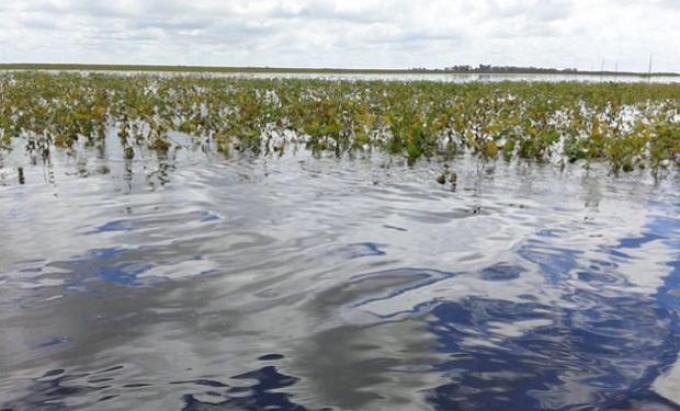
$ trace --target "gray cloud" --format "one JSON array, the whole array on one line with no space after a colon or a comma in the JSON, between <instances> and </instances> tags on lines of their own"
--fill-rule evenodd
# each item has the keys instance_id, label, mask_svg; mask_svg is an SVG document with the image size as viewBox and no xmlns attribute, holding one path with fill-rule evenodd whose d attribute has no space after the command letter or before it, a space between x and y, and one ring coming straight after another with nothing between
<instances>
[{"instance_id":1,"label":"gray cloud","mask_svg":"<svg viewBox=\"0 0 680 411\"><path fill-rule=\"evenodd\" d=\"M333 1L329 0L120 0L116 1L84 0L1 0L0 5L0 62L71 62L212 65L339 67L435 67L480 63L590 68L599 68L603 57L609 69L617 62L621 70L645 70L649 54L655 54L655 69L680 71L680 56L671 52L680 36L680 0L432 0L425 2L390 0Z\"/></svg>"}]
</instances>

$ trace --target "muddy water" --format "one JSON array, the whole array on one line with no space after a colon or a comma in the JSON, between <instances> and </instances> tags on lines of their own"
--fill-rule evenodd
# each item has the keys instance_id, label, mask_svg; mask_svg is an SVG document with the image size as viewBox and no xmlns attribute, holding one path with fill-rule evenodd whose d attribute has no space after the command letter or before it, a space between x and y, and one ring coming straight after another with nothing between
<instances>
[{"instance_id":1,"label":"muddy water","mask_svg":"<svg viewBox=\"0 0 680 411\"><path fill-rule=\"evenodd\" d=\"M124 162L115 147L69 155L56 151L48 163L5 153L0 162L0 409L22 410L107 409L190 410L249 409L404 409L510 410L514 409L679 409L680 337L680 180L672 174L656 181L645 172L614 178L603 167L569 167L563 172L551 166L458 159L451 164L459 176L456 187L436 183L441 166L423 161L409 168L401 160L377 155L342 159L315 158L302 150L279 158L221 157L187 149L164 159L148 158Z\"/></svg>"}]
</instances>

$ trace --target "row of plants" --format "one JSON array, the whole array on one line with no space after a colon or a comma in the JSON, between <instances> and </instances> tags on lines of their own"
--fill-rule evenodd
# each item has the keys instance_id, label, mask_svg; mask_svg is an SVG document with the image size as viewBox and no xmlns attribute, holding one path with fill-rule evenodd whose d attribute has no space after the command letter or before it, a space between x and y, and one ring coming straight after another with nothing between
<instances>
[{"instance_id":1,"label":"row of plants","mask_svg":"<svg viewBox=\"0 0 680 411\"><path fill-rule=\"evenodd\" d=\"M518 158L539 161L607 161L615 172L680 165L680 84L541 82L464 83L299 80L291 79L238 79L189 76L127 75L15 72L0 74L0 148L9 149L14 139L24 140L26 148L47 156L53 147L72 148L81 145L104 145L106 133L116 133L122 144L126 158L134 158L143 148L165 153L175 145L168 132L181 132L207 142L221 152L246 151L256 154L284 153L289 145L302 145L315 152L330 151L340 156L351 152L378 149L407 158L411 163L421 159L449 159L465 151L487 158Z\"/></svg>"}]
</instances>

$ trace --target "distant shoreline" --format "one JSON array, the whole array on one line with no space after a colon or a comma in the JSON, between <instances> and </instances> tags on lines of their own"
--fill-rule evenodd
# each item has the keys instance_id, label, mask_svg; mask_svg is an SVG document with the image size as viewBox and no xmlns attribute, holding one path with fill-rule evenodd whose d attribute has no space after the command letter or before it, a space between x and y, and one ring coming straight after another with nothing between
<instances>
[{"instance_id":1,"label":"distant shoreline","mask_svg":"<svg viewBox=\"0 0 680 411\"><path fill-rule=\"evenodd\" d=\"M28 70L95 71L119 71L197 73L240 73L327 74L396 74L400 75L409 74L460 75L490 74L505 75L554 75L577 76L614 76L647 78L648 77L680 77L680 73L664 72L643 73L639 72L587 71L533 68L513 68L509 71L502 67L496 68L476 68L464 71L445 69L351 69L329 68L288 68L266 67L231 67L209 66L177 66L155 65L115 65L93 64L49 64L27 63L8 63L0 65L0 70Z\"/></svg>"}]
</instances>

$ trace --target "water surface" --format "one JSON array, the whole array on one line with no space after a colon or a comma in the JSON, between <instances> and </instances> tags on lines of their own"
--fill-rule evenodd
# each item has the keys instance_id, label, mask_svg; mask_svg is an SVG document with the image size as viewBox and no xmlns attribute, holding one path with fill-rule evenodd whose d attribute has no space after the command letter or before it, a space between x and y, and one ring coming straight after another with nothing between
<instances>
[{"instance_id":1,"label":"water surface","mask_svg":"<svg viewBox=\"0 0 680 411\"><path fill-rule=\"evenodd\" d=\"M404 82L421 81L450 83L499 82L551 82L620 83L680 83L680 76L665 76L659 75L649 76L641 75L593 74L545 73L420 73L367 73L289 72L218 72L164 71L100 70L95 71L81 70L59 70L49 69L37 71L52 73L75 72L83 74L90 73L104 73L129 76L144 75L155 75L163 77L175 77L180 76L222 78L255 79L286 79L342 81L373 81ZM23 70L4 70L10 72Z\"/></svg>"},{"instance_id":2,"label":"water surface","mask_svg":"<svg viewBox=\"0 0 680 411\"><path fill-rule=\"evenodd\" d=\"M226 158L186 149L169 158L119 161L116 146L72 155L56 151L47 164L15 154L0 157L0 410L112 409L209 410L232 409L387 410L680 409L680 321L680 180L672 173L658 180L643 171L616 178L597 164L588 170L577 164L562 171L550 165L477 161L463 157L451 163L459 178L455 188L435 182L442 165L422 161L410 168L401 159L369 155L352 158L315 158L302 150L279 158L240 156Z\"/></svg>"}]
</instances>

